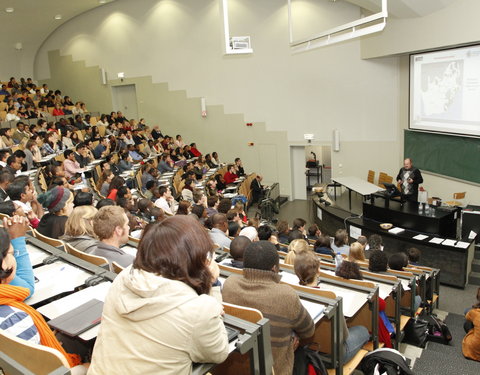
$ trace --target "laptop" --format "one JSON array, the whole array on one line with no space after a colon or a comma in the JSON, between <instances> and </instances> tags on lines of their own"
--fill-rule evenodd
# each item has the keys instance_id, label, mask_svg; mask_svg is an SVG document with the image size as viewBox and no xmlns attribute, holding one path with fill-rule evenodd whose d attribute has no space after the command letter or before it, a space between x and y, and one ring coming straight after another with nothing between
<instances>
[{"instance_id":1,"label":"laptop","mask_svg":"<svg viewBox=\"0 0 480 375\"><path fill-rule=\"evenodd\" d=\"M103 302L96 299L92 299L76 308L49 321L48 320L48 325L52 328L72 337L79 335L100 323L104 304Z\"/></svg>"}]
</instances>

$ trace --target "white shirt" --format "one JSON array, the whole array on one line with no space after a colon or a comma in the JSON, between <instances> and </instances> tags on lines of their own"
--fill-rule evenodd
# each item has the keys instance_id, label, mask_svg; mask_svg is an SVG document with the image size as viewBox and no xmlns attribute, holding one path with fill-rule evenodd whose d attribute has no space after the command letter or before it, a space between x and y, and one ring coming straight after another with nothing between
<instances>
[{"instance_id":1,"label":"white shirt","mask_svg":"<svg viewBox=\"0 0 480 375\"><path fill-rule=\"evenodd\" d=\"M19 118L16 114L8 113L6 116L5 121L20 121L20 116Z\"/></svg>"},{"instance_id":2,"label":"white shirt","mask_svg":"<svg viewBox=\"0 0 480 375\"><path fill-rule=\"evenodd\" d=\"M28 202L24 203L18 200L15 200L14 203L20 206L26 214L33 210L30 202Z\"/></svg>"},{"instance_id":3,"label":"white shirt","mask_svg":"<svg viewBox=\"0 0 480 375\"><path fill-rule=\"evenodd\" d=\"M174 215L173 209L168 202L164 197L161 197L154 202L155 206L162 209L164 212L170 215Z\"/></svg>"}]
</instances>

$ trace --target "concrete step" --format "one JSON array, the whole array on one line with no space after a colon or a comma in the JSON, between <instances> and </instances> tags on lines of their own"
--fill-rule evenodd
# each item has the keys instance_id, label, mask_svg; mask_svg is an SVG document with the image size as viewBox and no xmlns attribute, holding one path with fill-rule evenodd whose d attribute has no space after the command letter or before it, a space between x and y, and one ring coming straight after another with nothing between
<instances>
[{"instance_id":1,"label":"concrete step","mask_svg":"<svg viewBox=\"0 0 480 375\"><path fill-rule=\"evenodd\" d=\"M473 285L480 285L480 272L471 272L468 279L468 284Z\"/></svg>"},{"instance_id":2,"label":"concrete step","mask_svg":"<svg viewBox=\"0 0 480 375\"><path fill-rule=\"evenodd\" d=\"M480 259L480 251L479 249L475 249L474 254L474 259Z\"/></svg>"},{"instance_id":3,"label":"concrete step","mask_svg":"<svg viewBox=\"0 0 480 375\"><path fill-rule=\"evenodd\" d=\"M480 272L480 259L473 259L472 264L472 271L475 272Z\"/></svg>"}]
</instances>

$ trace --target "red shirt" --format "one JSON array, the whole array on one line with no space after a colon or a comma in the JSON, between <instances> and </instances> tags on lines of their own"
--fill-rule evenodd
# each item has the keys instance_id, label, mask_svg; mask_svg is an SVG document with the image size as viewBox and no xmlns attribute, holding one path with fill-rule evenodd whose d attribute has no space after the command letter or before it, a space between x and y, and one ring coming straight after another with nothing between
<instances>
[{"instance_id":1,"label":"red shirt","mask_svg":"<svg viewBox=\"0 0 480 375\"><path fill-rule=\"evenodd\" d=\"M193 147L192 148L191 146L190 151L195 157L198 157L202 155L199 150Z\"/></svg>"},{"instance_id":2,"label":"red shirt","mask_svg":"<svg viewBox=\"0 0 480 375\"><path fill-rule=\"evenodd\" d=\"M226 172L224 176L225 183L228 184L232 184L236 179L237 181L238 177L236 174L228 172Z\"/></svg>"}]
</instances>

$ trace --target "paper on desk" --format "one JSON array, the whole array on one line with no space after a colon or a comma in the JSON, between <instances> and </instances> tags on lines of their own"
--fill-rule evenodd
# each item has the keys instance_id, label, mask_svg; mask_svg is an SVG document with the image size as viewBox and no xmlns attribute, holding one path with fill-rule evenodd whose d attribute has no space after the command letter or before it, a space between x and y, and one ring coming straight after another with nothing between
<instances>
[{"instance_id":1,"label":"paper on desk","mask_svg":"<svg viewBox=\"0 0 480 375\"><path fill-rule=\"evenodd\" d=\"M325 308L325 306L319 303L312 302L307 300L301 299L302 304L308 312L315 323L318 322L323 315L323 312Z\"/></svg>"},{"instance_id":2,"label":"paper on desk","mask_svg":"<svg viewBox=\"0 0 480 375\"><path fill-rule=\"evenodd\" d=\"M283 271L281 273L281 281L285 282L290 284L299 285L299 280L297 276L295 274Z\"/></svg>"},{"instance_id":3,"label":"paper on desk","mask_svg":"<svg viewBox=\"0 0 480 375\"><path fill-rule=\"evenodd\" d=\"M470 231L468 238L469 239L474 239L476 237L477 233L473 231Z\"/></svg>"},{"instance_id":4,"label":"paper on desk","mask_svg":"<svg viewBox=\"0 0 480 375\"><path fill-rule=\"evenodd\" d=\"M122 247L121 246L121 251L122 250L126 253L132 255L134 257L136 257L137 252L137 248L127 245Z\"/></svg>"},{"instance_id":5,"label":"paper on desk","mask_svg":"<svg viewBox=\"0 0 480 375\"><path fill-rule=\"evenodd\" d=\"M398 227L394 227L387 231L390 233L397 234L402 232L406 230L405 229Z\"/></svg>"},{"instance_id":6,"label":"paper on desk","mask_svg":"<svg viewBox=\"0 0 480 375\"><path fill-rule=\"evenodd\" d=\"M356 239L362 235L362 233L361 229L352 225L350 225L350 237Z\"/></svg>"},{"instance_id":7,"label":"paper on desk","mask_svg":"<svg viewBox=\"0 0 480 375\"><path fill-rule=\"evenodd\" d=\"M456 245L454 246L458 248L462 248L464 249L468 248L470 244L468 242L458 241Z\"/></svg>"},{"instance_id":8,"label":"paper on desk","mask_svg":"<svg viewBox=\"0 0 480 375\"><path fill-rule=\"evenodd\" d=\"M447 239L442 242L442 245L449 246L455 246L456 242L456 240Z\"/></svg>"},{"instance_id":9,"label":"paper on desk","mask_svg":"<svg viewBox=\"0 0 480 375\"><path fill-rule=\"evenodd\" d=\"M419 234L415 236L414 235L413 239L419 240L423 240L429 237L427 235Z\"/></svg>"},{"instance_id":10,"label":"paper on desk","mask_svg":"<svg viewBox=\"0 0 480 375\"><path fill-rule=\"evenodd\" d=\"M27 250L32 266L36 266L42 264L44 259L50 256L51 254L44 251L31 245L32 244L27 244L26 246Z\"/></svg>"},{"instance_id":11,"label":"paper on desk","mask_svg":"<svg viewBox=\"0 0 480 375\"><path fill-rule=\"evenodd\" d=\"M444 239L436 237L434 238L433 238L429 241L430 243L439 244L443 242L444 240Z\"/></svg>"}]
</instances>

